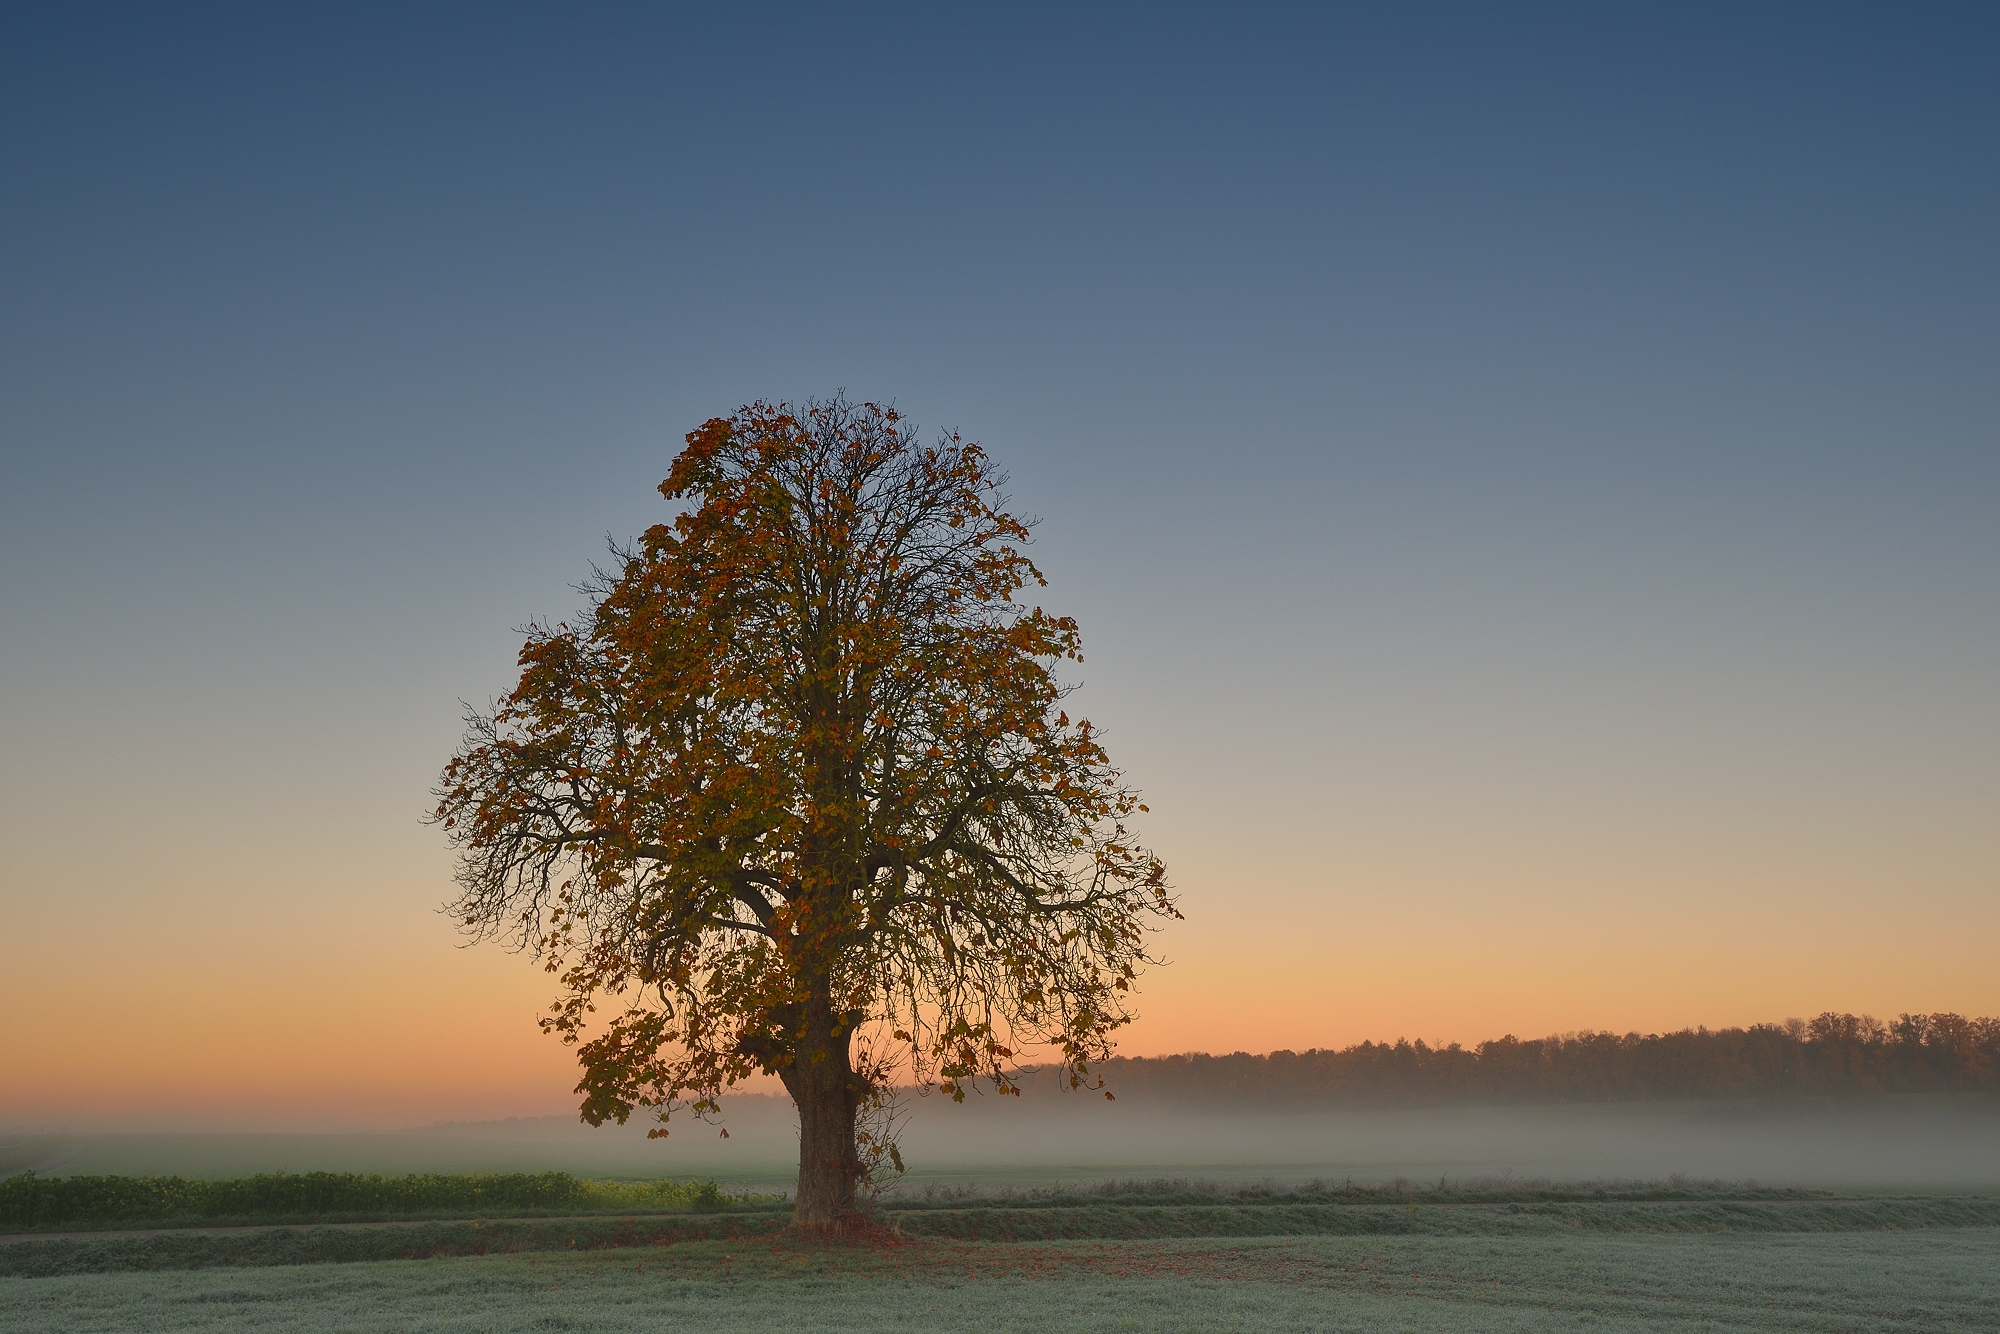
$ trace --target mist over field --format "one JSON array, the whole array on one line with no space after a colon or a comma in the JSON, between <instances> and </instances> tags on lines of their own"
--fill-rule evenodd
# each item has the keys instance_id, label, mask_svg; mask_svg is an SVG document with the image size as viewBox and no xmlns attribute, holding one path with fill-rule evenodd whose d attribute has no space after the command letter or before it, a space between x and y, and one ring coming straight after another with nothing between
<instances>
[{"instance_id":1,"label":"mist over field","mask_svg":"<svg viewBox=\"0 0 2000 1334\"><path fill-rule=\"evenodd\" d=\"M910 1170L901 1188L959 1182L997 1185L1162 1176L1290 1182L1351 1178L1359 1183L1507 1177L1565 1181L1685 1177L1810 1186L2000 1187L2000 1103L1990 1098L1920 1096L1841 1100L1265 1111L1194 1109L1131 1096L1117 1101L1037 1090L1022 1098L972 1097L960 1106L936 1095L910 1098L901 1146ZM643 1123L593 1129L563 1116L443 1124L389 1133L312 1134L68 1133L46 1128L0 1135L0 1173L175 1174L214 1178L277 1170L434 1172L566 1170L591 1177L701 1176L741 1185L786 1186L796 1171L796 1119L789 1099L741 1095L726 1100L720 1129L676 1115L667 1139L647 1141Z\"/></svg>"}]
</instances>

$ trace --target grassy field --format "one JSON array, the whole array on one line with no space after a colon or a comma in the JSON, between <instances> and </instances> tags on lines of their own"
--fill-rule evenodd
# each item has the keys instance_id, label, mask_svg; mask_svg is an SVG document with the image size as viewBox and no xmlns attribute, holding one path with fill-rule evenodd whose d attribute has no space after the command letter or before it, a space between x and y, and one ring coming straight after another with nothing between
<instances>
[{"instance_id":1,"label":"grassy field","mask_svg":"<svg viewBox=\"0 0 2000 1334\"><path fill-rule=\"evenodd\" d=\"M1607 1235L1564 1237L1311 1237L1190 1241L1023 1243L924 1242L876 1248L801 1248L777 1240L696 1242L662 1248L263 1268L64 1276L0 1281L0 1331L409 1330L413 1331L852 1330L962 1329L1040 1331L1658 1331L1687 1329L1781 1331L1970 1331L2000 1329L2000 1229L1911 1233Z\"/></svg>"},{"instance_id":2,"label":"grassy field","mask_svg":"<svg viewBox=\"0 0 2000 1334\"><path fill-rule=\"evenodd\" d=\"M881 1216L900 1234L883 1244L808 1248L781 1235L787 1212L767 1198L720 1210L612 1217L447 1219L370 1225L163 1230L0 1241L0 1331L247 1330L910 1330L1623 1330L2000 1331L2000 1196L1860 1195L1678 1183L1579 1188L1530 1183L1377 1187L1320 1184L1290 1189L1112 1182L1093 1190L930 1191L887 1202Z\"/></svg>"}]
</instances>

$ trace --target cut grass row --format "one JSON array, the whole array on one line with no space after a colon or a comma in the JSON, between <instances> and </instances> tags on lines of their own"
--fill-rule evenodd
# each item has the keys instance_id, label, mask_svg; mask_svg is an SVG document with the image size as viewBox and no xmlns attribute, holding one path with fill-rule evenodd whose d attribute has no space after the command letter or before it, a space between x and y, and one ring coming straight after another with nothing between
<instances>
[{"instance_id":1,"label":"cut grass row","mask_svg":"<svg viewBox=\"0 0 2000 1334\"><path fill-rule=\"evenodd\" d=\"M0 1277L28 1277L78 1273L330 1264L496 1254L653 1248L693 1241L773 1237L790 1221L788 1212L693 1217L455 1220L383 1225L265 1228L223 1233L174 1230L131 1236L109 1235L0 1242Z\"/></svg>"},{"instance_id":2,"label":"cut grass row","mask_svg":"<svg viewBox=\"0 0 2000 1334\"><path fill-rule=\"evenodd\" d=\"M884 1211L906 1236L998 1241L1345 1235L1395 1236L1572 1235L1578 1232L1686 1233L1705 1232L1812 1233L2000 1226L2000 1198L1983 1197L1833 1198L1788 1201L1714 1200L1662 1203L1628 1201L1511 1203L1506 1205L1413 1203L1405 1206L1295 1203L1196 1205L1129 1204L1029 1210L983 1207L916 1212Z\"/></svg>"},{"instance_id":3,"label":"cut grass row","mask_svg":"<svg viewBox=\"0 0 2000 1334\"><path fill-rule=\"evenodd\" d=\"M714 1212L784 1203L779 1197L739 1197L726 1194L712 1181L611 1181L580 1178L566 1172L486 1174L415 1174L403 1176L318 1172L298 1174L279 1172L232 1179L207 1180L168 1176L39 1176L29 1172L0 1181L0 1233L106 1228L240 1225L508 1215L568 1215L616 1212Z\"/></svg>"},{"instance_id":4,"label":"cut grass row","mask_svg":"<svg viewBox=\"0 0 2000 1334\"><path fill-rule=\"evenodd\" d=\"M384 1175L328 1172L270 1173L218 1181L171 1176L43 1176L27 1173L0 1180L0 1233L205 1226L403 1221L457 1217L572 1216L599 1213L724 1212L788 1207L784 1196L724 1193L714 1181L624 1181L580 1178L566 1172ZM1098 1186L989 1191L932 1187L888 1196L884 1204L900 1212L988 1207L1070 1210L1085 1206L1249 1204L1514 1203L1598 1202L1783 1201L1824 1197L1825 1192L1714 1182L1618 1182L1559 1185L1541 1181L1442 1181L1369 1185L1316 1181L1297 1186L1229 1186L1184 1180L1108 1181Z\"/></svg>"},{"instance_id":5,"label":"cut grass row","mask_svg":"<svg viewBox=\"0 0 2000 1334\"><path fill-rule=\"evenodd\" d=\"M926 1186L885 1196L886 1206L899 1211L1001 1207L1017 1209L1074 1208L1091 1204L1127 1205L1242 1204L1475 1204L1617 1202L1682 1202L1722 1200L1791 1201L1832 1198L1834 1192L1796 1187L1770 1187L1747 1183L1691 1180L1554 1183L1540 1179L1484 1179L1414 1183L1402 1179L1386 1183L1360 1184L1317 1179L1294 1185L1262 1183L1241 1184L1162 1178L1149 1180L1111 1179L1093 1186L1070 1184L1036 1188Z\"/></svg>"},{"instance_id":6,"label":"cut grass row","mask_svg":"<svg viewBox=\"0 0 2000 1334\"><path fill-rule=\"evenodd\" d=\"M1086 1204L1069 1207L882 1209L879 1217L908 1240L922 1242L1030 1242L1322 1236L1381 1237L1516 1237L1569 1238L1613 1234L1815 1234L2000 1228L2000 1200L1992 1197L1868 1197L1772 1201L1605 1202L1416 1205L1302 1204ZM26 1239L0 1244L0 1275L27 1276L134 1270L342 1263L488 1254L670 1247L687 1241L771 1238L790 1220L781 1210L715 1215L429 1222L345 1227L275 1228L229 1233L170 1231L140 1235Z\"/></svg>"}]
</instances>

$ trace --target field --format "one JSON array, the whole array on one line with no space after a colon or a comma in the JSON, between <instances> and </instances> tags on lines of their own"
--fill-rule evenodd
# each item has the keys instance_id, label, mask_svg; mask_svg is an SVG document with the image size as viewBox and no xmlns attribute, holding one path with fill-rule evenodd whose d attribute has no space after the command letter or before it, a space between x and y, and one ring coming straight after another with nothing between
<instances>
[{"instance_id":1,"label":"field","mask_svg":"<svg viewBox=\"0 0 2000 1334\"><path fill-rule=\"evenodd\" d=\"M876 1244L806 1248L779 1235L786 1213L766 1197L715 1210L508 1220L455 1218L337 1226L117 1232L0 1241L0 1331L405 1330L1411 1330L2000 1330L2000 1196L1853 1194L1676 1183L1594 1190L1511 1182L1495 1186L1238 1188L1158 1181L1078 1190L922 1191L883 1210L896 1234Z\"/></svg>"},{"instance_id":2,"label":"field","mask_svg":"<svg viewBox=\"0 0 2000 1334\"><path fill-rule=\"evenodd\" d=\"M0 1286L0 1331L241 1330L791 1330L1479 1330L1983 1330L2000 1328L2000 1230L1979 1229L1916 1233L1801 1235L1595 1235L1576 1237L1309 1237L1142 1242L984 1243L934 1242L875 1248L804 1249L779 1242L694 1242L668 1248L13 1279Z\"/></svg>"}]
</instances>

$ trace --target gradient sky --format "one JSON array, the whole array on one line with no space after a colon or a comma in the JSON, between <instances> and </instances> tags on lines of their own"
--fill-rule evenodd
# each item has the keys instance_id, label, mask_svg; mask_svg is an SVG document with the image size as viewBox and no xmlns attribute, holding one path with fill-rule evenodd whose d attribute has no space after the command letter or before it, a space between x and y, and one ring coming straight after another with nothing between
<instances>
[{"instance_id":1,"label":"gradient sky","mask_svg":"<svg viewBox=\"0 0 2000 1334\"><path fill-rule=\"evenodd\" d=\"M662 517L654 487L687 429L746 400L848 391L985 442L1038 529L1049 606L1079 616L1087 641L1079 698L1148 802L1189 921L1166 935L1124 1050L1138 1054L1750 1022L1821 1010L2000 1012L2000 21L1992 7L1417 7L767 10L757 15L482 5L453 11L10 7L0 30L0 896L7 918L0 1122L335 1125L557 1112L570 1107L571 1058L533 1029L546 980L518 957L452 948L447 848L417 820L470 701L508 687L520 623L566 612L601 545Z\"/></svg>"}]
</instances>

